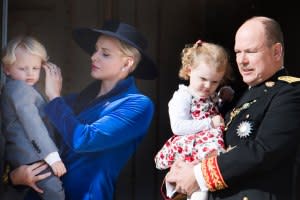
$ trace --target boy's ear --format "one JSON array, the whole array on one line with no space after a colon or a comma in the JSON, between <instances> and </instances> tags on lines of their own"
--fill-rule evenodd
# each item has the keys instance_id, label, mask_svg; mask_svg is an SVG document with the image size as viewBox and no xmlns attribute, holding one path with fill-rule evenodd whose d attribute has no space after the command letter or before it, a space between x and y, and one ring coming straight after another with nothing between
<instances>
[{"instance_id":1,"label":"boy's ear","mask_svg":"<svg viewBox=\"0 0 300 200\"><path fill-rule=\"evenodd\" d=\"M9 66L3 66L3 71L6 75L10 75Z\"/></svg>"}]
</instances>

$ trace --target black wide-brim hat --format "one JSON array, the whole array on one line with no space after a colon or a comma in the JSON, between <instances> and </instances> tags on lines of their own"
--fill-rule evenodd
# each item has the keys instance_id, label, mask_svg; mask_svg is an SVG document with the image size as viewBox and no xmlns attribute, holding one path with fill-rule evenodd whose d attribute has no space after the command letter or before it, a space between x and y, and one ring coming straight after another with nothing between
<instances>
[{"instance_id":1,"label":"black wide-brim hat","mask_svg":"<svg viewBox=\"0 0 300 200\"><path fill-rule=\"evenodd\" d=\"M73 38L78 45L91 56L95 51L95 46L98 39L100 35L104 34L109 36L114 37L127 44L136 48L141 54L141 59L136 68L132 74L137 78L148 80L155 79L157 76L157 69L156 65L151 58L147 55L145 51L147 48L147 41L143 35L134 27L128 24L116 21L106 21L103 26L99 29L93 28L78 28L73 31Z\"/></svg>"}]
</instances>

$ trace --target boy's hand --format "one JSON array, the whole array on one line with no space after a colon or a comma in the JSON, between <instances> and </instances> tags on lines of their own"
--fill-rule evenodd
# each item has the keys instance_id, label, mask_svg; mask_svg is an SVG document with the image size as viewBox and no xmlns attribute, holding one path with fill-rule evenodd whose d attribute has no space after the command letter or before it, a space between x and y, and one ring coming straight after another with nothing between
<instances>
[{"instance_id":1,"label":"boy's hand","mask_svg":"<svg viewBox=\"0 0 300 200\"><path fill-rule=\"evenodd\" d=\"M62 161L56 161L58 162L54 162L50 167L52 168L54 175L58 176L59 177L60 177L66 173L66 169L65 166Z\"/></svg>"}]
</instances>

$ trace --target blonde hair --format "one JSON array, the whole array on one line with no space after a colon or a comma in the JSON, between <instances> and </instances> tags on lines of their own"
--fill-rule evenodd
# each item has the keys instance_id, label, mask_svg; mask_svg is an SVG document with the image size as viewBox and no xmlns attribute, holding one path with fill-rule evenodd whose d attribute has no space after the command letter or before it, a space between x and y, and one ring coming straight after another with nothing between
<instances>
[{"instance_id":1,"label":"blonde hair","mask_svg":"<svg viewBox=\"0 0 300 200\"><path fill-rule=\"evenodd\" d=\"M16 60L16 56L15 54L16 50L18 47L22 48L26 50L30 53L34 55L39 56L42 60L42 62L47 62L48 58L47 52L44 46L36 39L30 36L19 36L15 38L11 40L10 40L5 49L3 53L2 59L2 63L6 66L8 65L12 65Z\"/></svg>"},{"instance_id":2,"label":"blonde hair","mask_svg":"<svg viewBox=\"0 0 300 200\"><path fill-rule=\"evenodd\" d=\"M122 40L118 40L120 44L120 50L125 56L129 56L133 58L134 62L131 68L130 72L133 72L137 66L141 59L141 54L138 49L137 49L126 43L121 41Z\"/></svg>"},{"instance_id":3,"label":"blonde hair","mask_svg":"<svg viewBox=\"0 0 300 200\"><path fill-rule=\"evenodd\" d=\"M194 44L190 45L186 45L186 47L182 50L181 55L181 67L179 71L179 77L185 80L189 80L190 68L196 68L199 61L207 63L210 67L214 68L218 71L225 71L225 75L222 81L223 84L225 80L231 79L231 66L229 60L229 56L227 52L224 48L219 45L211 43L205 42L203 42L199 40Z\"/></svg>"}]
</instances>

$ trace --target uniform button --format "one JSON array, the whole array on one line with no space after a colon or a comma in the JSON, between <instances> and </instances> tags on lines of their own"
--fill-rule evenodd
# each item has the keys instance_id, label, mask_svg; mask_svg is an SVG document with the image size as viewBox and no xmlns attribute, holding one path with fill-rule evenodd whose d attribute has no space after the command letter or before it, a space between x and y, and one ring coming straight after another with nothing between
<instances>
[{"instance_id":1,"label":"uniform button","mask_svg":"<svg viewBox=\"0 0 300 200\"><path fill-rule=\"evenodd\" d=\"M245 198L244 196L242 200L249 200L248 197L245 196Z\"/></svg>"}]
</instances>

